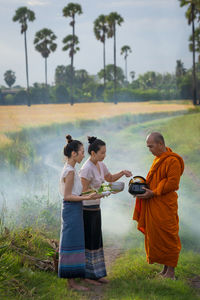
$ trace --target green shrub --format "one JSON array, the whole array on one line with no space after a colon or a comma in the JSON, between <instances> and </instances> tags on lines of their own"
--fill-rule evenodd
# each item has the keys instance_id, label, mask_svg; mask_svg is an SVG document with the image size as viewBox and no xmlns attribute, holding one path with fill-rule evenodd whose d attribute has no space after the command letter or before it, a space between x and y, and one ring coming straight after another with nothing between
<instances>
[{"instance_id":1,"label":"green shrub","mask_svg":"<svg viewBox=\"0 0 200 300\"><path fill-rule=\"evenodd\" d=\"M14 96L14 100L15 104L26 105L28 102L28 98L29 96L27 92L23 90L21 90Z\"/></svg>"},{"instance_id":2,"label":"green shrub","mask_svg":"<svg viewBox=\"0 0 200 300\"><path fill-rule=\"evenodd\" d=\"M65 86L63 85L58 85L60 86L56 86L55 91L56 102L63 103L68 103L69 101L69 94Z\"/></svg>"},{"instance_id":3,"label":"green shrub","mask_svg":"<svg viewBox=\"0 0 200 300\"><path fill-rule=\"evenodd\" d=\"M14 105L15 103L14 96L10 94L7 95L3 98L5 99L4 102L6 105Z\"/></svg>"}]
</instances>

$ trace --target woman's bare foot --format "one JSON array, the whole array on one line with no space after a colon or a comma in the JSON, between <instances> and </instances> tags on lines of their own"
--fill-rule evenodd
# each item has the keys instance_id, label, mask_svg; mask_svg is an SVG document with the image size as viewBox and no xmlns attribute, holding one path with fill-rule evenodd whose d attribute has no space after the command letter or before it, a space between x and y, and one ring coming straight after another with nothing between
<instances>
[{"instance_id":1,"label":"woman's bare foot","mask_svg":"<svg viewBox=\"0 0 200 300\"><path fill-rule=\"evenodd\" d=\"M163 276L166 274L166 273L168 269L168 266L164 265L163 270L159 273L157 274Z\"/></svg>"},{"instance_id":2,"label":"woman's bare foot","mask_svg":"<svg viewBox=\"0 0 200 300\"><path fill-rule=\"evenodd\" d=\"M99 277L98 282L105 284L108 284L109 282L110 281L104 278L100 278Z\"/></svg>"},{"instance_id":3,"label":"woman's bare foot","mask_svg":"<svg viewBox=\"0 0 200 300\"><path fill-rule=\"evenodd\" d=\"M89 288L87 287L81 286L83 285L79 285L73 280L75 279L68 279L68 284L71 289L74 289L80 291L89 291Z\"/></svg>"},{"instance_id":4,"label":"woman's bare foot","mask_svg":"<svg viewBox=\"0 0 200 300\"><path fill-rule=\"evenodd\" d=\"M101 284L99 281L90 279L88 278L84 279L85 281L86 282L93 285L100 286Z\"/></svg>"}]
</instances>

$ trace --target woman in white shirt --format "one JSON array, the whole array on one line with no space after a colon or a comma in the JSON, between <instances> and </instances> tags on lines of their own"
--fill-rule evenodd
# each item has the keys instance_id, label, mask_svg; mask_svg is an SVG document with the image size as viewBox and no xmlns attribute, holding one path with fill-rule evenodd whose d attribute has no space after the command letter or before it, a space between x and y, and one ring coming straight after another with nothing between
<instances>
[{"instance_id":1,"label":"woman in white shirt","mask_svg":"<svg viewBox=\"0 0 200 300\"><path fill-rule=\"evenodd\" d=\"M85 243L86 251L85 249L86 259L86 281L92 283L96 285L103 283L107 283L107 281L104 277L106 276L106 269L104 260L103 243L102 239L101 220L100 199L89 201L83 201L83 213L85 236ZM88 137L89 145L88 152L90 155L89 159L85 162L80 171L80 175L83 188L83 193L89 189L98 189L104 181L112 182L116 181L124 175L129 178L132 174L130 171L124 170L118 173L112 175L108 170L106 166L103 162L106 155L106 146L105 142L95 137Z\"/></svg>"},{"instance_id":2,"label":"woman in white shirt","mask_svg":"<svg viewBox=\"0 0 200 300\"><path fill-rule=\"evenodd\" d=\"M60 191L63 197L63 202L61 216L61 228L59 252L59 257L58 276L61 278L68 278L69 287L79 290L87 290L89 289L76 283L74 278L85 278L85 253L84 230L83 219L82 200L95 200L101 197L95 193L85 196L81 196L82 190L82 186L80 178L76 171L75 167L76 163L80 163L84 157L84 148L82 143L77 140L72 140L72 138L69 134L66 138L68 142L64 149L64 154L68 159L63 168L60 180Z\"/></svg>"}]
</instances>

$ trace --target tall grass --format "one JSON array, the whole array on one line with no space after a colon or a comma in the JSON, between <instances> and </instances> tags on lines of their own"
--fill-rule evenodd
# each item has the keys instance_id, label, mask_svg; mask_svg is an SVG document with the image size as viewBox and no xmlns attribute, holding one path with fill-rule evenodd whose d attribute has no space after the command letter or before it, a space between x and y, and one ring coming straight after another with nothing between
<instances>
[{"instance_id":1,"label":"tall grass","mask_svg":"<svg viewBox=\"0 0 200 300\"><path fill-rule=\"evenodd\" d=\"M66 280L58 278L56 272L47 272L39 270L36 266L23 257L29 256L41 259L48 260L47 254L51 248L48 242L48 238L46 234L29 228L30 229L16 230L10 233L4 234L0 236L0 299L14 300L19 299L19 300L36 299L46 299L44 300L53 299L81 299L83 298L76 293L68 289Z\"/></svg>"}]
</instances>

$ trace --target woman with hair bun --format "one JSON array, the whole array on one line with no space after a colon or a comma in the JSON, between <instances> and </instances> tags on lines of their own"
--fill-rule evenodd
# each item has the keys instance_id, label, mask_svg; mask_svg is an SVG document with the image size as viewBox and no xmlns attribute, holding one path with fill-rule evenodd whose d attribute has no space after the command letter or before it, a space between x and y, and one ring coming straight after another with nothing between
<instances>
[{"instance_id":1,"label":"woman with hair bun","mask_svg":"<svg viewBox=\"0 0 200 300\"><path fill-rule=\"evenodd\" d=\"M82 143L77 140L73 140L71 136L67 134L66 138L68 143L64 148L64 154L67 158L67 161L64 166L61 174L60 183L60 192L63 197L63 201L61 217L61 228L59 252L59 257L58 276L61 278L68 278L69 287L78 290L87 290L89 289L76 283L74 278L85 278L85 253L84 230L83 218L82 201L85 200L95 200L100 198L99 194L93 193L89 195L81 196L82 190L82 186L80 178L76 171L75 167L76 163L80 163L84 157L84 148Z\"/></svg>"},{"instance_id":2,"label":"woman with hair bun","mask_svg":"<svg viewBox=\"0 0 200 300\"><path fill-rule=\"evenodd\" d=\"M86 251L85 249L86 259L86 281L93 284L98 285L109 282L104 278L106 275L106 269L104 259L103 244L102 239L101 220L100 199L89 201L83 201L83 213L85 236L85 243ZM121 178L124 174L127 178L133 175L130 171L124 170L118 173L112 175L108 170L106 166L103 162L106 155L106 146L105 142L95 137L88 137L89 147L88 146L89 159L85 162L80 171L80 175L83 187L83 192L87 191L90 189L98 189L105 180L108 182L114 182Z\"/></svg>"}]
</instances>

